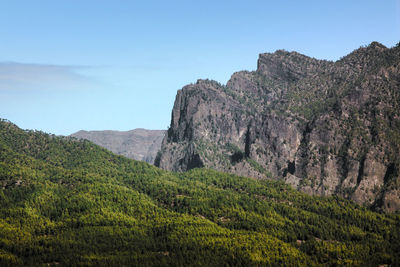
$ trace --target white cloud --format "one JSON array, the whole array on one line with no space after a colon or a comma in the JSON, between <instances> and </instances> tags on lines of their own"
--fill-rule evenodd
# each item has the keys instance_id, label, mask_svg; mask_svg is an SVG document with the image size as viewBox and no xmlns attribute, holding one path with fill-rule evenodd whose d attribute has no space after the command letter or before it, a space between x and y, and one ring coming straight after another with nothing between
<instances>
[{"instance_id":1,"label":"white cloud","mask_svg":"<svg viewBox=\"0 0 400 267\"><path fill-rule=\"evenodd\" d=\"M49 65L41 64L29 64L10 62L0 62L0 90L2 91L6 90L10 91L19 90L48 90L73 89L84 88L92 86L95 81L83 75L79 74L79 69L84 69L89 67L75 66Z\"/></svg>"}]
</instances>

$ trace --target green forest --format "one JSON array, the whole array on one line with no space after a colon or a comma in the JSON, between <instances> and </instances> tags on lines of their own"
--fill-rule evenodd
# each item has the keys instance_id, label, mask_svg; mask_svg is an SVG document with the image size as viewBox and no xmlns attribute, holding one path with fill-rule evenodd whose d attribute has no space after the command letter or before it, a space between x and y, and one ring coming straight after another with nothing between
<instances>
[{"instance_id":1,"label":"green forest","mask_svg":"<svg viewBox=\"0 0 400 267\"><path fill-rule=\"evenodd\" d=\"M195 169L185 173L176 173L164 171L146 163L132 160L114 154L90 142L51 135L37 131L26 131L3 119L0 124L0 266L42 266L63 265L76 266L240 266L374 266L383 265L400 266L400 215L377 213L343 198L310 196L295 190L282 182L271 180L257 180L205 169Z\"/></svg>"}]
</instances>

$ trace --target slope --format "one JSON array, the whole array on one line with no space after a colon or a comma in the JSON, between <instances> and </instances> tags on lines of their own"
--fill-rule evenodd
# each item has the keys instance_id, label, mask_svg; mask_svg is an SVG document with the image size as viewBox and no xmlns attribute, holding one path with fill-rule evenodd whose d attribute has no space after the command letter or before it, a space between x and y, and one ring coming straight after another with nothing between
<instances>
[{"instance_id":1,"label":"slope","mask_svg":"<svg viewBox=\"0 0 400 267\"><path fill-rule=\"evenodd\" d=\"M400 215L379 214L358 206L349 201L335 197L325 198L310 196L292 189L288 185L275 181L260 181L204 169L195 169L187 173L173 173L161 170L146 163L135 161L116 155L86 140L81 141L32 131L24 131L8 121L0 121L0 179L2 188L0 194L0 265L45 265L182 266L219 266L223 265L272 266L280 265L301 266L349 264L363 266L373 264L385 264L400 265Z\"/></svg>"}]
</instances>

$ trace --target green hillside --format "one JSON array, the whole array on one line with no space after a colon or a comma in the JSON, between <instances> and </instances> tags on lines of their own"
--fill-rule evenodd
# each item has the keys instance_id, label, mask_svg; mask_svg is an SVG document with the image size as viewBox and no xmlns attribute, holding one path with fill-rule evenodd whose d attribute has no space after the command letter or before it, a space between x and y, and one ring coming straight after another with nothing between
<instances>
[{"instance_id":1,"label":"green hillside","mask_svg":"<svg viewBox=\"0 0 400 267\"><path fill-rule=\"evenodd\" d=\"M148 164L117 156L90 142L55 136L33 131L23 131L12 123L2 120L0 126L0 266L31 265L60 265L164 266L205 266L322 265L356 265L360 266L386 264L400 266L400 215L375 213L346 200L335 197L326 198L307 195L297 191L282 183L273 181L260 181L204 169L195 169L186 173L174 173L161 170Z\"/></svg>"}]
</instances>

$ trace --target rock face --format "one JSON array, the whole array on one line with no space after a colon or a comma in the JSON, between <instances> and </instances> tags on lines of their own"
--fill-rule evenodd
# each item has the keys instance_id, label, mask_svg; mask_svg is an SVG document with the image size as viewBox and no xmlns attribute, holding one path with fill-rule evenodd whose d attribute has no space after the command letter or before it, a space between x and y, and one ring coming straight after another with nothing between
<instances>
[{"instance_id":1,"label":"rock face","mask_svg":"<svg viewBox=\"0 0 400 267\"><path fill-rule=\"evenodd\" d=\"M79 131L69 136L81 139L86 139L115 153L121 155L137 160L141 160L153 164L156 156L161 146L162 141L166 131L162 130L135 129L128 131Z\"/></svg>"},{"instance_id":2,"label":"rock face","mask_svg":"<svg viewBox=\"0 0 400 267\"><path fill-rule=\"evenodd\" d=\"M329 195L339 195L365 205L390 212L400 210L400 46L388 48L374 41L369 46L360 48L335 62L314 59L295 52L278 51L259 55L257 71L250 72L244 71L234 73L226 85L207 80L200 80L178 91L172 113L171 125L163 141L161 149L154 164L166 170L183 171L197 167L205 167L257 178L271 177L281 179L297 188L310 194Z\"/></svg>"}]
</instances>

